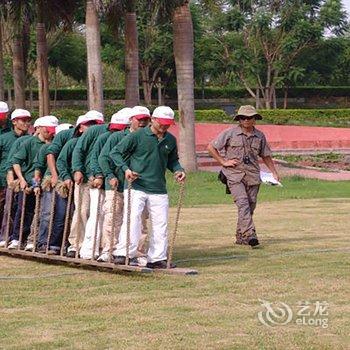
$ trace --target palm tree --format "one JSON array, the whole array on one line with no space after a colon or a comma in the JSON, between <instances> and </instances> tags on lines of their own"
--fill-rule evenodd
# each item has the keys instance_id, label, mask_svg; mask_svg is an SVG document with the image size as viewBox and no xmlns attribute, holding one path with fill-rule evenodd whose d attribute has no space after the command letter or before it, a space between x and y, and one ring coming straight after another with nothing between
<instances>
[{"instance_id":1,"label":"palm tree","mask_svg":"<svg viewBox=\"0 0 350 350\"><path fill-rule=\"evenodd\" d=\"M103 94L103 88L102 67L100 51L101 51L99 19L96 4L93 0L86 0L86 36L87 56L88 96L89 108L103 112L104 105Z\"/></svg>"},{"instance_id":2,"label":"palm tree","mask_svg":"<svg viewBox=\"0 0 350 350\"><path fill-rule=\"evenodd\" d=\"M194 103L194 82L193 61L194 43L192 18L189 6L189 0L176 0L172 1L160 0L161 9L163 17L166 15L171 16L173 28L173 49L175 61L177 82L178 107L179 115L179 153L182 164L187 171L197 171L197 165L195 143L195 126Z\"/></svg>"},{"instance_id":3,"label":"palm tree","mask_svg":"<svg viewBox=\"0 0 350 350\"><path fill-rule=\"evenodd\" d=\"M62 1L56 0L37 0L33 3L36 3L36 36L37 42L36 46L37 58L38 83L39 101L39 115L48 115L50 111L49 85L48 62L47 30L55 30L59 26L63 26L68 27L71 23L73 15L78 3L77 0Z\"/></svg>"},{"instance_id":4,"label":"palm tree","mask_svg":"<svg viewBox=\"0 0 350 350\"><path fill-rule=\"evenodd\" d=\"M2 31L2 27L3 19L0 11L1 20L0 23L0 100L3 101L4 99L4 69L3 50L3 46Z\"/></svg>"},{"instance_id":5,"label":"palm tree","mask_svg":"<svg viewBox=\"0 0 350 350\"><path fill-rule=\"evenodd\" d=\"M140 99L139 92L139 58L138 35L137 25L136 6L136 0L110 0L107 12L107 18L109 25L113 28L116 33L118 33L122 23L121 18L124 18L125 22L124 37L125 35L125 102L126 106L132 107L138 104Z\"/></svg>"}]
</instances>

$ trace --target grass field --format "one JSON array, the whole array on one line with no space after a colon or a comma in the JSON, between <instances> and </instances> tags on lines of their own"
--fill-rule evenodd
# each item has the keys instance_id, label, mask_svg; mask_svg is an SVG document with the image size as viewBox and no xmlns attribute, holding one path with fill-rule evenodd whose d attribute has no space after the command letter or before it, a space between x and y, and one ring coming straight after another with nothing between
<instances>
[{"instance_id":1,"label":"grass field","mask_svg":"<svg viewBox=\"0 0 350 350\"><path fill-rule=\"evenodd\" d=\"M190 182L188 192L196 198L188 201L182 213L175 259L179 265L198 269L199 276L182 276L118 275L36 263L0 256L0 349L205 349L349 349L350 339L349 275L350 261L350 226L349 222L350 202L346 197L350 193L348 183L332 183L330 188L322 182L287 178L282 189L262 187L261 200L256 212L255 221L262 244L258 250L232 245L236 217L234 207L229 204L210 205L224 199L225 204L231 202L220 185L210 181L210 174L199 174L198 179L208 180L205 193ZM296 324L298 301L318 302L328 302L328 328ZM269 327L260 323L257 314L263 310L259 298L275 303L283 302L289 305L294 313L292 321L286 325ZM309 193L303 196L302 186L307 184ZM174 218L174 209L171 209L171 222ZM277 194L276 190L285 191Z\"/></svg>"}]
</instances>

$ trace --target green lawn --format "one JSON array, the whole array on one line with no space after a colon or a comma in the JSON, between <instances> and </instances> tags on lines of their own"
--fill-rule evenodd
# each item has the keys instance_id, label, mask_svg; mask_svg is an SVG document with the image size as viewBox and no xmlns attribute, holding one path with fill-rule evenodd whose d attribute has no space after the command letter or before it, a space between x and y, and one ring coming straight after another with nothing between
<instances>
[{"instance_id":1,"label":"green lawn","mask_svg":"<svg viewBox=\"0 0 350 350\"><path fill-rule=\"evenodd\" d=\"M255 221L262 246L258 249L232 245L236 216L230 197L223 194L224 188L217 183L211 173L189 176L187 204L182 213L175 254L178 265L198 268L199 276L139 275L117 275L58 266L47 265L0 256L0 349L173 349L348 349L350 342L349 276L350 260L349 212L350 208L349 196L349 184L296 179L284 179L285 188L274 188L263 186L255 217ZM329 303L328 328L296 325L297 303L308 300L313 306L318 300ZM294 315L291 322L283 326L267 327L258 321L258 312L263 311L259 298L273 303L284 302L292 308ZM173 207L169 218L172 226L175 211Z\"/></svg>"},{"instance_id":2,"label":"green lawn","mask_svg":"<svg viewBox=\"0 0 350 350\"><path fill-rule=\"evenodd\" d=\"M259 195L259 202L282 200L295 199L324 198L345 198L350 197L350 181L337 182L303 178L294 176L282 179L283 187L276 187L265 185L261 185ZM217 179L217 174L210 172L199 172L194 174L189 174L187 179L186 190L185 206L189 207L194 205L217 204L227 204L232 203L232 197L225 194L225 186L220 183ZM175 205L177 200L177 195L179 186L174 182L171 175L168 175L168 183L169 193L171 201L171 205Z\"/></svg>"}]
</instances>

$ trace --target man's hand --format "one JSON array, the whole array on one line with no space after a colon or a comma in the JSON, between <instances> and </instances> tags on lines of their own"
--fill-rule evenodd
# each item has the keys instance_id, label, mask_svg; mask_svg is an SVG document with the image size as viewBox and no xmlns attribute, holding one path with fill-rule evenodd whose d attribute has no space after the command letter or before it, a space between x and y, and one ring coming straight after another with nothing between
<instances>
[{"instance_id":1,"label":"man's hand","mask_svg":"<svg viewBox=\"0 0 350 350\"><path fill-rule=\"evenodd\" d=\"M94 188L100 189L102 187L103 183L103 178L95 178L92 183Z\"/></svg>"},{"instance_id":2,"label":"man's hand","mask_svg":"<svg viewBox=\"0 0 350 350\"><path fill-rule=\"evenodd\" d=\"M65 186L68 188L69 188L73 185L73 181L70 179L68 179L64 181Z\"/></svg>"},{"instance_id":3,"label":"man's hand","mask_svg":"<svg viewBox=\"0 0 350 350\"><path fill-rule=\"evenodd\" d=\"M139 176L139 174L130 170L131 169L129 169L125 171L125 177L127 181L132 181L136 180Z\"/></svg>"},{"instance_id":4,"label":"man's hand","mask_svg":"<svg viewBox=\"0 0 350 350\"><path fill-rule=\"evenodd\" d=\"M51 187L53 188L57 185L58 181L58 177L55 173L55 175L51 175Z\"/></svg>"},{"instance_id":5,"label":"man's hand","mask_svg":"<svg viewBox=\"0 0 350 350\"><path fill-rule=\"evenodd\" d=\"M112 189L114 189L118 187L119 182L117 178L113 178L109 180L109 183Z\"/></svg>"},{"instance_id":6,"label":"man's hand","mask_svg":"<svg viewBox=\"0 0 350 350\"><path fill-rule=\"evenodd\" d=\"M238 163L239 165L240 161L236 159L232 159L230 160L225 160L220 164L224 167L235 167Z\"/></svg>"},{"instance_id":7,"label":"man's hand","mask_svg":"<svg viewBox=\"0 0 350 350\"><path fill-rule=\"evenodd\" d=\"M24 178L20 180L20 189L23 190L27 188L28 186L28 185L25 179Z\"/></svg>"},{"instance_id":8,"label":"man's hand","mask_svg":"<svg viewBox=\"0 0 350 350\"><path fill-rule=\"evenodd\" d=\"M185 172L181 171L178 171L174 173L175 179L178 182L183 182L185 180L186 176Z\"/></svg>"},{"instance_id":9,"label":"man's hand","mask_svg":"<svg viewBox=\"0 0 350 350\"><path fill-rule=\"evenodd\" d=\"M78 185L80 185L83 181L83 173L79 171L76 171L74 174L74 182Z\"/></svg>"},{"instance_id":10,"label":"man's hand","mask_svg":"<svg viewBox=\"0 0 350 350\"><path fill-rule=\"evenodd\" d=\"M34 189L34 193L35 195L40 194L41 190L40 187L35 187Z\"/></svg>"}]
</instances>

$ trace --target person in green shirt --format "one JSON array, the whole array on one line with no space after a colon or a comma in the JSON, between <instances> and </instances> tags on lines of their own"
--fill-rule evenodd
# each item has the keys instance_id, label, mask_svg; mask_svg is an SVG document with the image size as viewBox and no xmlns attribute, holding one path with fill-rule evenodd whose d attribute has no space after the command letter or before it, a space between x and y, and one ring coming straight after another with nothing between
<instances>
[{"instance_id":1,"label":"person in green shirt","mask_svg":"<svg viewBox=\"0 0 350 350\"><path fill-rule=\"evenodd\" d=\"M141 231L141 216L143 209L147 206L150 216L152 231L147 254L147 268L166 268L167 262L167 226L169 202L166 187L165 173L167 169L174 173L176 181L180 182L185 180L186 175L178 160L176 138L167 131L170 125L174 124L174 111L168 106L159 106L153 112L151 126L139 130L126 136L112 151L110 156L116 167L121 168L125 173L125 177L128 182L132 182L131 197L130 236L129 258L131 264L137 264L136 253ZM125 264L126 257L127 225L127 209L128 194L127 191L124 195L124 216L116 251L115 264Z\"/></svg>"},{"instance_id":2,"label":"person in green shirt","mask_svg":"<svg viewBox=\"0 0 350 350\"><path fill-rule=\"evenodd\" d=\"M124 187L124 172L120 169L116 169L109 156L112 149L128 134L148 125L150 120L150 112L146 107L140 106L136 106L130 109L124 107L125 113L129 114L130 122L130 128L127 128L122 131L114 133L110 136L101 151L98 160L102 172L105 179L105 189L104 218L102 234L102 253L97 261L105 262L109 260L109 255L112 232L114 233L113 239L114 243L113 252L114 252L123 218L123 211L124 199L123 195ZM145 209L142 215L142 232L138 250L138 255L143 256L144 252L143 250L147 236L147 223L148 213ZM113 217L113 200L116 200L116 210L115 217L116 221L112 223ZM115 188L118 191L115 193Z\"/></svg>"},{"instance_id":3,"label":"person in green shirt","mask_svg":"<svg viewBox=\"0 0 350 350\"><path fill-rule=\"evenodd\" d=\"M90 184L92 184L94 179L90 165L91 161L92 150L98 136L108 131L108 125L104 124L104 118L101 112L91 110L84 115L84 123L92 122L97 125L91 125L78 140L74 148L72 155L71 165L75 186L75 191L74 198L75 206L69 238L69 245L67 253L67 257L75 257L82 243L88 224L89 213L91 215L98 210L98 189L90 189ZM94 231L95 223L90 220L89 229ZM90 208L91 198L91 194L94 199L94 205ZM81 213L77 210L80 205Z\"/></svg>"},{"instance_id":4,"label":"person in green shirt","mask_svg":"<svg viewBox=\"0 0 350 350\"><path fill-rule=\"evenodd\" d=\"M103 238L105 235L105 230L110 227L106 227L107 221L110 217L110 213L112 209L112 203L108 200L110 197L110 192L112 192L112 198L113 196L113 191L106 190L106 193L103 189L103 173L98 161L99 156L102 149L111 135L125 129L129 125L130 121L129 122L131 108L124 108L111 116L111 121L108 126L108 131L99 136L92 150L90 166L94 178L93 185L94 188L101 192L100 196L102 196L104 205L103 205L101 214L98 219L103 219ZM80 253L80 257L84 259L92 259L92 254L95 234L94 230L86 230ZM94 220L96 225L96 221L97 213L95 218L91 213L88 220L87 229L93 225L89 225L89 221ZM100 229L97 233L96 242L100 242L100 236L101 232ZM98 256L100 247L96 244L96 250L95 255ZM91 202L90 208L94 205ZM105 196L107 194L107 199Z\"/></svg>"},{"instance_id":5,"label":"person in green shirt","mask_svg":"<svg viewBox=\"0 0 350 350\"><path fill-rule=\"evenodd\" d=\"M20 109L15 109L11 115L12 127L11 131L0 135L0 223L3 223L4 215L6 218L5 222L7 222L7 215L3 214L11 210L6 206L6 202L11 203L9 199L13 194L11 189L7 188L7 159L11 148L13 144L18 138L22 137L27 134L30 125L31 117L29 111ZM4 238L6 227L7 226L5 223L4 230L1 229L0 236L0 247L4 247L7 242L5 242Z\"/></svg>"},{"instance_id":6,"label":"person in green shirt","mask_svg":"<svg viewBox=\"0 0 350 350\"><path fill-rule=\"evenodd\" d=\"M46 116L37 119L34 124L38 135L28 139L14 155L12 159L13 165L12 163L13 169L19 180L21 190L18 195L18 206L15 215L13 227L10 239L9 249L19 249L24 242L19 242L21 220L22 210L22 206L24 195L26 196L24 222L23 223L23 237L25 241L30 233L30 226L34 215L35 199L32 189L35 184L34 178L35 166L34 162L37 154L42 146L46 143L50 143L53 138L58 121L56 117L52 116Z\"/></svg>"},{"instance_id":7,"label":"person in green shirt","mask_svg":"<svg viewBox=\"0 0 350 350\"><path fill-rule=\"evenodd\" d=\"M11 131L11 126L12 126L10 118L8 117L9 109L9 108L6 102L0 101L0 135L8 132Z\"/></svg>"}]
</instances>

